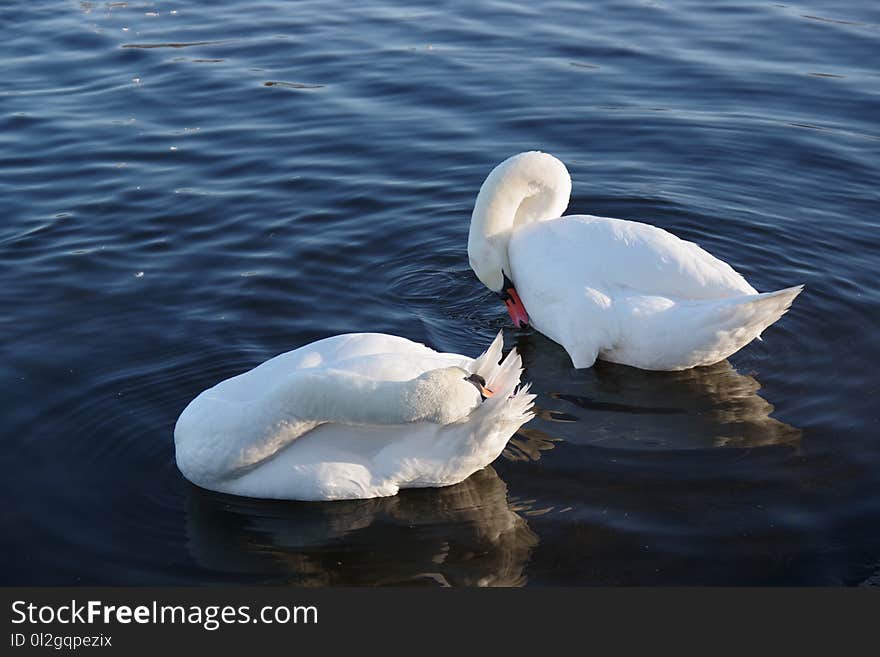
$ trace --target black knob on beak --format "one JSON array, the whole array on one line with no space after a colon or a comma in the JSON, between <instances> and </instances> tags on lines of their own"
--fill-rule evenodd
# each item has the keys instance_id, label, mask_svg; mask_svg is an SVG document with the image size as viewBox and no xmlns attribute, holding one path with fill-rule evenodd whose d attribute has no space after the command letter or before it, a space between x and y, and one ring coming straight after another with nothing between
<instances>
[{"instance_id":1,"label":"black knob on beak","mask_svg":"<svg viewBox=\"0 0 880 657\"><path fill-rule=\"evenodd\" d=\"M485 379L481 375L474 373L464 379L472 383L476 386L480 393L483 401L493 395L493 391L487 388Z\"/></svg>"}]
</instances>

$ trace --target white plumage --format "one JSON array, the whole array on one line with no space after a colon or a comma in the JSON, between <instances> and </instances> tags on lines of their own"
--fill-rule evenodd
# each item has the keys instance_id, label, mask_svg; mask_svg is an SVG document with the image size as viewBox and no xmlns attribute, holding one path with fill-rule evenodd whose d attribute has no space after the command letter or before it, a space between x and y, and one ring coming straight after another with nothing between
<instances>
[{"instance_id":1,"label":"white plumage","mask_svg":"<svg viewBox=\"0 0 880 657\"><path fill-rule=\"evenodd\" d=\"M182 413L175 427L176 463L185 477L199 486L221 492L256 497L307 500L351 499L393 495L401 488L444 486L458 483L499 456L511 435L531 417L532 396L519 383L523 367L515 349L501 362L502 337L500 332L488 350L477 359L436 351L403 338L380 334L350 334L328 338L275 357L247 372L220 383L197 396ZM483 402L477 387L466 379L472 374L480 375L494 394Z\"/></svg>"},{"instance_id":2,"label":"white plumage","mask_svg":"<svg viewBox=\"0 0 880 657\"><path fill-rule=\"evenodd\" d=\"M568 205L572 182L562 162L545 153L529 152L511 157L492 171L479 192L472 218L468 246L471 265L480 280L491 289L501 293L505 275L512 281L533 326L566 349L575 367L591 367L597 358L651 370L677 370L719 362L746 345L785 313L803 285L760 295L739 273L692 242L684 241L660 228L639 222L584 215L559 216Z\"/></svg>"}]
</instances>

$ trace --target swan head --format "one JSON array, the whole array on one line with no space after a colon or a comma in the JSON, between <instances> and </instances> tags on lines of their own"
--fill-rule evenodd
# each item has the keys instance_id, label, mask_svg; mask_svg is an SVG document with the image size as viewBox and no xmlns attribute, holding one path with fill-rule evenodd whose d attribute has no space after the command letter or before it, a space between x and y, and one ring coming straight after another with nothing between
<instances>
[{"instance_id":1,"label":"swan head","mask_svg":"<svg viewBox=\"0 0 880 657\"><path fill-rule=\"evenodd\" d=\"M560 217L568 205L571 192L571 178L564 164L552 155L537 151L514 155L496 166L490 173L480 188L471 218L468 242L468 253L470 266L480 281L499 296L504 303L515 326L528 323L528 315L516 291L508 254L508 246L512 235L526 224Z\"/></svg>"},{"instance_id":2,"label":"swan head","mask_svg":"<svg viewBox=\"0 0 880 657\"><path fill-rule=\"evenodd\" d=\"M448 424L462 419L478 408L484 398L481 394L480 386L471 373L460 367L448 367L427 371L412 381L405 396L404 403L410 410L412 415L422 420L442 424Z\"/></svg>"}]
</instances>

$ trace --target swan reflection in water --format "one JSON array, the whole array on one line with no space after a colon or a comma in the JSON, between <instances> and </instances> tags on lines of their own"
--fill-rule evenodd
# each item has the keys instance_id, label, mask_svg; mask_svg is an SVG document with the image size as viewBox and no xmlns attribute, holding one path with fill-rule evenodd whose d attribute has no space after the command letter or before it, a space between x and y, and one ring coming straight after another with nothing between
<instances>
[{"instance_id":1,"label":"swan reflection in water","mask_svg":"<svg viewBox=\"0 0 880 657\"><path fill-rule=\"evenodd\" d=\"M526 433L540 433L543 441L563 439L575 443L622 448L647 449L700 449L724 447L748 448L799 443L802 431L770 416L775 407L759 395L760 383L752 376L739 374L727 360L714 365L675 372L655 372L599 361L592 369L575 370L561 347L534 331L517 336L516 347L522 356L525 368L524 379L532 381L532 392L540 393L535 406L537 418L521 429L514 440L523 438Z\"/></svg>"},{"instance_id":2,"label":"swan reflection in water","mask_svg":"<svg viewBox=\"0 0 880 657\"><path fill-rule=\"evenodd\" d=\"M205 568L241 575L243 579L303 586L360 585L521 586L527 582L523 570L538 539L521 516L512 510L507 498L507 486L489 466L459 484L445 488L405 490L397 496L353 501L309 503L259 500L216 494L187 484L185 505L188 549L196 561Z\"/></svg>"}]
</instances>

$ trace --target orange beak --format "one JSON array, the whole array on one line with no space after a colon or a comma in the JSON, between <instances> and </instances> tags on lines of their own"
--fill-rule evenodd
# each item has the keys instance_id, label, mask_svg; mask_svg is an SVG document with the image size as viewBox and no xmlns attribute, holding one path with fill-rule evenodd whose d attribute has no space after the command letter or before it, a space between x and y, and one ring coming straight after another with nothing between
<instances>
[{"instance_id":1,"label":"orange beak","mask_svg":"<svg viewBox=\"0 0 880 657\"><path fill-rule=\"evenodd\" d=\"M499 295L504 303L515 327L528 326L529 322L529 316L512 282L504 275L504 286Z\"/></svg>"},{"instance_id":2,"label":"orange beak","mask_svg":"<svg viewBox=\"0 0 880 657\"><path fill-rule=\"evenodd\" d=\"M474 384L477 388L484 400L490 397L495 393L491 389L487 388L485 379L481 376L477 374L473 374L466 378L466 380Z\"/></svg>"}]
</instances>

